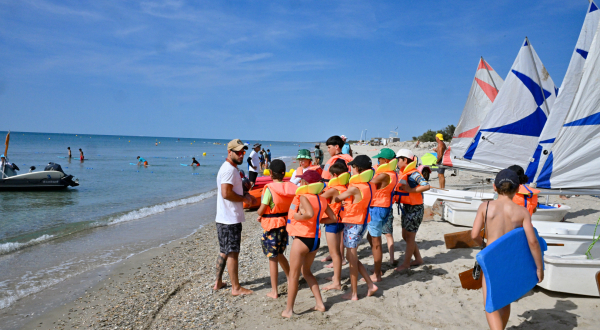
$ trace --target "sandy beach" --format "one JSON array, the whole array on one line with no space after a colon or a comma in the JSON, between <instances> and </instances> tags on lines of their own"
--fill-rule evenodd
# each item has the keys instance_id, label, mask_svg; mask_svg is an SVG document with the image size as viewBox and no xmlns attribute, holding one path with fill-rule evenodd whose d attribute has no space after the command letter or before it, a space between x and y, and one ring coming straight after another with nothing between
<instances>
[{"instance_id":1,"label":"sandy beach","mask_svg":"<svg viewBox=\"0 0 600 330\"><path fill-rule=\"evenodd\" d=\"M97 284L75 300L67 302L61 307L31 320L25 329L168 329L241 328L304 329L327 328L440 329L479 329L488 328L483 309L481 291L469 291L461 288L457 274L472 267L478 249L446 249L443 238L444 234L468 229L463 227L456 227L440 219L439 215L427 216L416 236L425 264L411 269L407 274L399 274L390 267L386 244L383 244L384 258L383 279L375 296L366 298L366 285L359 283L359 302L346 301L341 298L342 292L322 292L327 311L323 313L311 311L314 301L308 288L302 281L295 308L295 314L289 321L280 316L287 299L285 275L280 271L280 298L275 300L265 296L270 289L268 260L261 251L260 240L262 230L253 211L248 211L244 222L240 260L240 281L243 286L256 291L250 296L232 297L229 290L212 291L218 245L214 223L210 223L189 237L149 251L123 261ZM598 327L600 299L550 292L537 287L513 304L508 329L592 329ZM574 208L566 220L571 222L594 223L600 215L597 197L581 196L559 201ZM312 268L322 286L329 282L325 279L333 273L320 259L328 253L324 238ZM447 175L446 187L472 184L485 179L488 175L462 171L456 176ZM403 258L405 245L401 238L400 216L394 211L395 256L397 260ZM409 146L418 157L432 149L433 144L422 143L421 148L413 149L414 142L401 142L390 146L394 150ZM362 262L370 269L373 264L368 243L364 240L358 251ZM374 156L381 147L364 146L352 146L355 153ZM349 286L348 267L344 266L342 273L344 289ZM437 186L437 174L433 173L430 182L432 186ZM168 218L175 211L165 211L164 216ZM558 197L552 197L550 201L559 202ZM491 184L483 188L491 192ZM228 281L227 271L223 280Z\"/></svg>"}]
</instances>

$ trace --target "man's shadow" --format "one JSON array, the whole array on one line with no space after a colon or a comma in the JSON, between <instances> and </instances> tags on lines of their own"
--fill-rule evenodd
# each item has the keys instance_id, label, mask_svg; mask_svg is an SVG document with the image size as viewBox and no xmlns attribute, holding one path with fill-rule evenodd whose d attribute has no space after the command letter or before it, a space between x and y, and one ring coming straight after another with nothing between
<instances>
[{"instance_id":1,"label":"man's shadow","mask_svg":"<svg viewBox=\"0 0 600 330\"><path fill-rule=\"evenodd\" d=\"M525 312L518 316L526 319L521 324L508 328L511 329L522 329L543 328L547 328L555 330L570 329L576 328L578 324L577 319L577 315L568 311L577 309L576 304L569 300L557 300L554 309L542 309Z\"/></svg>"}]
</instances>

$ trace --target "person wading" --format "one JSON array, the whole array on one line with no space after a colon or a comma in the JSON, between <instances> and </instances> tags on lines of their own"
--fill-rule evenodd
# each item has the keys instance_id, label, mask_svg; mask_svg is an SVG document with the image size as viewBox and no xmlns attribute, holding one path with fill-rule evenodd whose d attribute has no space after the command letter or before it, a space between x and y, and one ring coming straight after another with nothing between
<instances>
[{"instance_id":1,"label":"person wading","mask_svg":"<svg viewBox=\"0 0 600 330\"><path fill-rule=\"evenodd\" d=\"M228 147L228 156L226 160L220 168L217 177L217 185L218 189L217 198L216 224L220 251L216 264L216 278L214 290L222 289L226 284L222 282L222 277L226 264L231 282L231 292L233 296L248 294L254 292L240 286L238 276L238 256L240 251L242 224L245 220L243 206L244 202L251 205L255 203L256 199L246 192L244 192L241 176L237 166L242 164L247 148L240 139L236 139L229 142Z\"/></svg>"}]
</instances>

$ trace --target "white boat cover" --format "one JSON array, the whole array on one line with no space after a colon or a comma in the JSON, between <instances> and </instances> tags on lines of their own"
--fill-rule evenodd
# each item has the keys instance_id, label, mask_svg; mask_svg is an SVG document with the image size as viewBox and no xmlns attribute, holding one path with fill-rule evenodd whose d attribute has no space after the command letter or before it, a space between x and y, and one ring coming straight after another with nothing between
<instances>
[{"instance_id":1,"label":"white boat cover","mask_svg":"<svg viewBox=\"0 0 600 330\"><path fill-rule=\"evenodd\" d=\"M570 109L551 149L547 159L538 177L536 186L541 188L566 189L570 188L585 189L600 189L600 167L598 163L600 148L600 34L600 25L598 25L594 38L584 65L582 77L573 102Z\"/></svg>"},{"instance_id":2,"label":"white boat cover","mask_svg":"<svg viewBox=\"0 0 600 330\"><path fill-rule=\"evenodd\" d=\"M588 8L586 16L567 71L547 122L541 134L536 148L532 157L534 161L530 162L526 170L530 182L535 182L542 168L539 164L544 164L548 156L550 150L561 127L565 122L565 118L570 109L576 94L583 72L583 68L600 19L600 11L595 3L591 1Z\"/></svg>"},{"instance_id":3,"label":"white boat cover","mask_svg":"<svg viewBox=\"0 0 600 330\"><path fill-rule=\"evenodd\" d=\"M482 123L478 132L465 154L464 158L480 164L501 168L505 168L515 164L527 169L530 158L533 154L546 121L556 97L557 89L548 73L527 38L526 38L515 61L512 66L503 86Z\"/></svg>"},{"instance_id":4,"label":"white boat cover","mask_svg":"<svg viewBox=\"0 0 600 330\"><path fill-rule=\"evenodd\" d=\"M481 123L484 119L504 82L503 80L491 66L482 58L481 58L478 64L477 70L465 105L452 139L451 143L444 155L442 165L451 166L462 168L469 168L481 170L487 170L488 168L478 164L463 160L462 158L478 130Z\"/></svg>"}]
</instances>

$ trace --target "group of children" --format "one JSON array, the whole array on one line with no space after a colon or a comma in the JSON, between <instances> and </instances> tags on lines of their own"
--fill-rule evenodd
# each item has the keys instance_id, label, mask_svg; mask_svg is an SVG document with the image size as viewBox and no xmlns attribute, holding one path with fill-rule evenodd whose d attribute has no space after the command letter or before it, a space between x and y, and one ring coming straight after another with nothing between
<instances>
[{"instance_id":1,"label":"group of children","mask_svg":"<svg viewBox=\"0 0 600 330\"><path fill-rule=\"evenodd\" d=\"M393 235L393 203L402 204L402 235L407 244L404 262L395 269L401 271L423 263L415 239L424 212L422 192L429 190L429 185L416 168L416 158L410 150L402 149L397 152L387 148L382 149L375 157L379 165L373 166L371 158L365 155L359 155L354 158L341 152L345 143L340 136L331 136L326 143L330 158L323 167L312 164L309 150L300 150L297 158L300 164L291 183L283 181L286 171L285 163L280 160L273 160L269 168L273 182L264 186L260 207L257 212L264 231L261 239L263 251L269 260L272 289L267 296L277 298L278 269L280 265L288 279L288 294L287 305L281 316L290 317L293 313L293 307L297 295L299 276L303 275L316 300L315 310L325 311L318 283L310 269L320 245L321 224L324 225L333 271L331 282L324 290L341 290L341 271L345 252L350 272L351 291L343 295L345 299L358 300L358 273L367 283L367 296L373 295L378 289L375 283L382 280L382 234L386 237L391 262L394 262ZM373 275L369 273L358 258L357 249L367 231L374 259ZM293 237L289 263L284 254L289 236Z\"/></svg>"}]
</instances>

